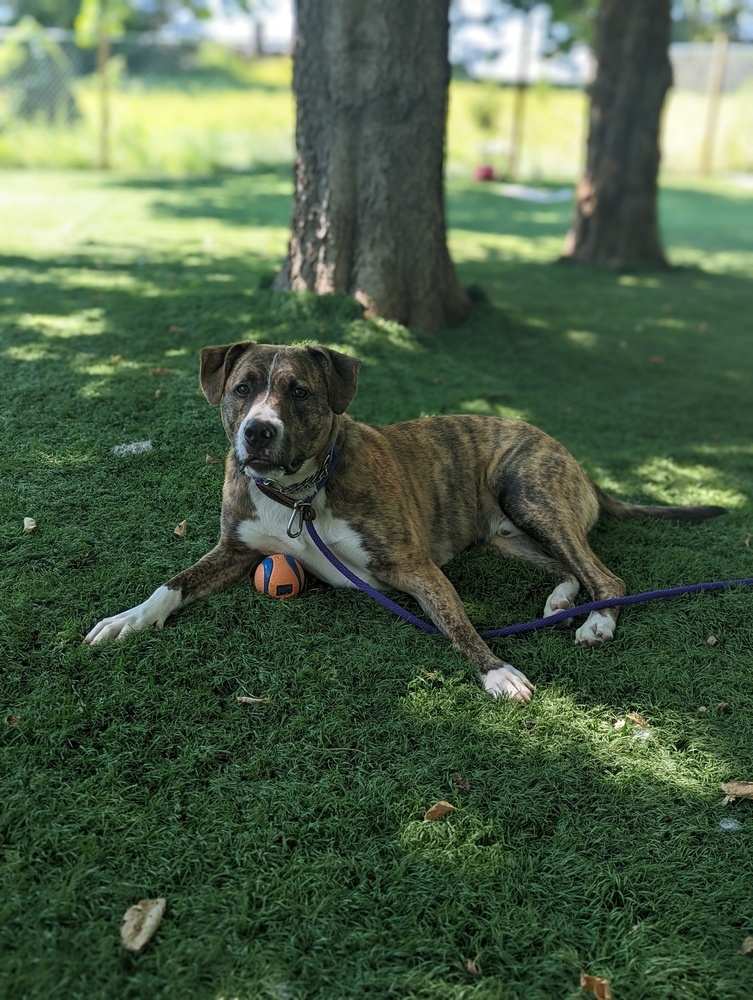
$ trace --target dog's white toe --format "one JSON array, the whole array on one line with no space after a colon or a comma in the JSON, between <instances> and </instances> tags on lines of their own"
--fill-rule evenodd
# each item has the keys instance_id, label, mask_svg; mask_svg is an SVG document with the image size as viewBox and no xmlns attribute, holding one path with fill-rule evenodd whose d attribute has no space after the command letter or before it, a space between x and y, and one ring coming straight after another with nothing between
<instances>
[{"instance_id":1,"label":"dog's white toe","mask_svg":"<svg viewBox=\"0 0 753 1000\"><path fill-rule=\"evenodd\" d=\"M599 611L593 611L582 626L575 632L575 641L577 645L597 646L609 641L614 637L615 621L611 616Z\"/></svg>"},{"instance_id":2,"label":"dog's white toe","mask_svg":"<svg viewBox=\"0 0 753 1000\"><path fill-rule=\"evenodd\" d=\"M495 699L508 698L523 702L529 701L533 692L534 687L524 674L508 664L489 671L481 676L483 686L485 691Z\"/></svg>"}]
</instances>

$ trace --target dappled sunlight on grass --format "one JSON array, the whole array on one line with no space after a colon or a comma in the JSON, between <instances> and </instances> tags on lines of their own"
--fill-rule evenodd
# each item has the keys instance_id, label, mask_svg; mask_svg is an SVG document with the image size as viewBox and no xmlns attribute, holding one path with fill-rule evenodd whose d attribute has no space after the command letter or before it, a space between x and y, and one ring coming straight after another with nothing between
<instances>
[{"instance_id":1,"label":"dappled sunlight on grass","mask_svg":"<svg viewBox=\"0 0 753 1000\"><path fill-rule=\"evenodd\" d=\"M89 467L95 464L100 460L100 456L95 453L78 451L74 449L64 449L53 452L39 451L30 455L31 460L35 462L38 466L66 470L74 468Z\"/></svg>"},{"instance_id":2,"label":"dappled sunlight on grass","mask_svg":"<svg viewBox=\"0 0 753 1000\"><path fill-rule=\"evenodd\" d=\"M448 243L453 259L459 264L476 260L525 261L542 263L555 261L562 254L562 241L557 237L529 237L506 235L502 233L496 237L480 236L473 230L452 229L448 235Z\"/></svg>"},{"instance_id":3,"label":"dappled sunlight on grass","mask_svg":"<svg viewBox=\"0 0 753 1000\"><path fill-rule=\"evenodd\" d=\"M577 346L589 349L595 347L599 343L599 339L598 335L588 331L580 330L566 330L564 333L565 338Z\"/></svg>"},{"instance_id":4,"label":"dappled sunlight on grass","mask_svg":"<svg viewBox=\"0 0 753 1000\"><path fill-rule=\"evenodd\" d=\"M632 288L647 288L656 289L661 287L661 283L659 278L654 276L630 274L620 274L618 278L618 284L623 287Z\"/></svg>"},{"instance_id":5,"label":"dappled sunlight on grass","mask_svg":"<svg viewBox=\"0 0 753 1000\"><path fill-rule=\"evenodd\" d=\"M655 456L636 467L635 473L644 483L645 492L663 503L714 504L732 508L744 506L747 498L735 489L719 485L724 476L717 467L683 464L666 456Z\"/></svg>"},{"instance_id":6,"label":"dappled sunlight on grass","mask_svg":"<svg viewBox=\"0 0 753 1000\"><path fill-rule=\"evenodd\" d=\"M529 419L524 410L507 406L497 403L490 399L482 398L474 399L464 400L459 403L459 410L462 412L479 415L487 415L503 417L513 419L525 420Z\"/></svg>"}]
</instances>

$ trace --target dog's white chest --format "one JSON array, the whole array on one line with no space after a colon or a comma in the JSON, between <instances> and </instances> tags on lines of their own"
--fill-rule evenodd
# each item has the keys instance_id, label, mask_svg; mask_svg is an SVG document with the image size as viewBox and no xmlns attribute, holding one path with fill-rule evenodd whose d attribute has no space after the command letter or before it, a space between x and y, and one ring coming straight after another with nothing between
<instances>
[{"instance_id":1,"label":"dog's white chest","mask_svg":"<svg viewBox=\"0 0 753 1000\"><path fill-rule=\"evenodd\" d=\"M237 532L240 540L251 548L266 554L280 553L295 556L313 576L334 586L354 587L319 550L309 535L305 525L299 537L293 539L286 534L291 511L270 498L257 494L254 498L259 516L257 520L244 520L237 525ZM346 521L333 517L318 495L315 504L316 514L315 525L318 535L344 565L371 586L381 590L385 587L365 569L368 559L359 536Z\"/></svg>"}]
</instances>

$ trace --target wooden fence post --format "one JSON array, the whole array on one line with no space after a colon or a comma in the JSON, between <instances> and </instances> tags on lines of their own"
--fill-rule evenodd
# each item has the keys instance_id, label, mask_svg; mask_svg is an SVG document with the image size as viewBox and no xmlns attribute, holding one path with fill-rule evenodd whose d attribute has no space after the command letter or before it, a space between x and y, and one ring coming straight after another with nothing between
<instances>
[{"instance_id":1,"label":"wooden fence post","mask_svg":"<svg viewBox=\"0 0 753 1000\"><path fill-rule=\"evenodd\" d=\"M718 33L714 39L711 54L708 85L708 101L704 132L701 148L700 165L700 172L708 175L712 172L714 144L718 122L721 96L723 88L729 41L728 36L723 33Z\"/></svg>"}]
</instances>

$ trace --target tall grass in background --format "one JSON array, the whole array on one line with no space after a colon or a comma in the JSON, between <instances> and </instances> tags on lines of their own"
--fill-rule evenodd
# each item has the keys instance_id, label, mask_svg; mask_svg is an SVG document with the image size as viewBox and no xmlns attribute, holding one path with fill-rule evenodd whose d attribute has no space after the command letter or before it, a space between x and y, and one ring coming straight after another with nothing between
<instances>
[{"instance_id":1,"label":"tall grass in background","mask_svg":"<svg viewBox=\"0 0 753 1000\"><path fill-rule=\"evenodd\" d=\"M291 60L285 57L246 61L213 44L201 47L192 69L179 73L129 76L115 60L111 113L112 165L117 170L193 174L224 170L257 170L293 162L295 109L291 88ZM558 89L539 83L527 92L523 140L517 176L527 180L574 181L582 166L588 114L587 96L581 91ZM504 174L509 159L514 97L513 88L456 78L451 86L447 144L448 173L467 174L477 163L488 163ZM58 128L11 118L0 89L0 166L95 168L98 157L98 84L94 77L78 78L72 87L83 117L76 125ZM696 172L706 111L706 95L682 91L670 93L663 122L663 168L672 173ZM714 163L718 171L753 170L753 86L722 96Z\"/></svg>"}]
</instances>

